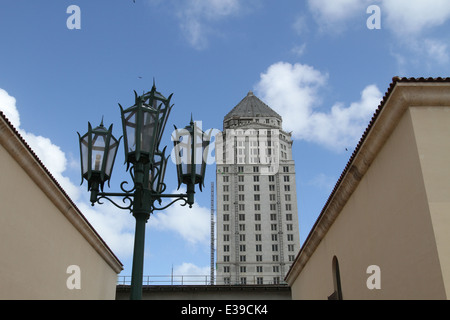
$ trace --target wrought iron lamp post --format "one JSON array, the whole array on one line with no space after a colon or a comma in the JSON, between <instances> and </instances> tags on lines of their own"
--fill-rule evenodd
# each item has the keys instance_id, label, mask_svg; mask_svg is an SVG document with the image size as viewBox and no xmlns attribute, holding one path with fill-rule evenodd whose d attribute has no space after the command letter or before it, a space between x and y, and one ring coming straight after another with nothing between
<instances>
[{"instance_id":1,"label":"wrought iron lamp post","mask_svg":"<svg viewBox=\"0 0 450 320\"><path fill-rule=\"evenodd\" d=\"M102 204L101 199L107 199L119 208L130 210L136 220L136 224L132 271L131 294L130 299L137 300L142 299L142 289L145 235L145 226L153 211L165 209L178 201L183 201L180 205L192 207L194 201L195 185L198 184L201 191L204 181L206 162L206 157L210 141L210 136L201 131L191 119L190 125L181 130L176 129L172 137L174 143L178 180L178 190L182 184L186 184L187 190L186 194L164 194L166 187L164 180L165 173L169 157L165 156L166 147L160 152L160 143L171 109L170 102L172 95L167 98L160 94L153 85L152 90L140 96L135 93L135 104L129 108L125 110L120 105L125 151L125 162L134 184L132 190L126 190L124 186L129 182L123 181L120 186L122 192L116 193L103 192L105 182L109 183L115 158L120 141L112 136L112 124L108 130L103 126L103 119L100 126L94 129L88 123L88 132L82 137L79 133L82 179L88 180L88 189L91 193L90 200L93 206L97 203ZM163 198L174 198L173 202L161 207ZM124 205L120 205L113 201L110 197L121 197Z\"/></svg>"}]
</instances>

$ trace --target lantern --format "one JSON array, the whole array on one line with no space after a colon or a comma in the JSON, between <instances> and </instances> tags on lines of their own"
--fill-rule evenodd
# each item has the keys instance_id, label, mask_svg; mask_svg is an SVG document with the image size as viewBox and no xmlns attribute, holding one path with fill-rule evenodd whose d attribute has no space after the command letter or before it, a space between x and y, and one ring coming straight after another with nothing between
<instances>
[{"instance_id":1,"label":"lantern","mask_svg":"<svg viewBox=\"0 0 450 320\"><path fill-rule=\"evenodd\" d=\"M152 159L159 146L166 122L171 110L170 101L172 95L166 98L156 91L155 85L149 93L139 96L135 93L135 105L125 110L120 105L123 129L125 150L125 160L129 166L138 162L147 163Z\"/></svg>"},{"instance_id":2,"label":"lantern","mask_svg":"<svg viewBox=\"0 0 450 320\"><path fill-rule=\"evenodd\" d=\"M191 119L190 125L180 130L175 127L175 130L172 139L174 143L174 149L175 153L178 178L178 188L180 188L181 184L185 184L189 187L198 184L201 191L204 184L206 166L206 161L210 140L210 135L205 134Z\"/></svg>"},{"instance_id":3,"label":"lantern","mask_svg":"<svg viewBox=\"0 0 450 320\"><path fill-rule=\"evenodd\" d=\"M101 187L102 189L105 182L110 180L115 159L120 140L117 140L112 134L113 124L107 130L103 125L103 119L100 125L93 130L90 123L88 123L88 132L82 136L78 133L80 145L81 166L82 180L85 179L88 181L88 191L92 188L94 183Z\"/></svg>"}]
</instances>

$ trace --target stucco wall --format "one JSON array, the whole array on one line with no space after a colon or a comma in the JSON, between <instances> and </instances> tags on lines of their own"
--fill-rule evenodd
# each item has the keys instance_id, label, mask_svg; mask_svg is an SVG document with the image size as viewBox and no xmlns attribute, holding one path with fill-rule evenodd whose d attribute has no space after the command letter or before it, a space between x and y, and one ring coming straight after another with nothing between
<instances>
[{"instance_id":1,"label":"stucco wall","mask_svg":"<svg viewBox=\"0 0 450 320\"><path fill-rule=\"evenodd\" d=\"M432 106L434 107L410 107L411 112L415 136L417 143L419 155L429 207L439 255L444 283L446 290L447 297L450 297L450 205L450 108L446 107Z\"/></svg>"}]
</instances>

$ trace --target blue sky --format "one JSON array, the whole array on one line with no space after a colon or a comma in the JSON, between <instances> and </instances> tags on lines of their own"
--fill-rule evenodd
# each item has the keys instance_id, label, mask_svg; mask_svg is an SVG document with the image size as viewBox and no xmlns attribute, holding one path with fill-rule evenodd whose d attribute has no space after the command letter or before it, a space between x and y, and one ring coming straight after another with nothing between
<instances>
[{"instance_id":1,"label":"blue sky","mask_svg":"<svg viewBox=\"0 0 450 320\"><path fill-rule=\"evenodd\" d=\"M434 77L449 75L450 49L450 2L446 0L191 0L99 0L41 1L18 0L0 2L0 107L6 114L124 264L125 268L121 275L131 275L134 222L132 216L107 204L89 207L86 183L81 186L77 132L86 133L88 121L97 126L104 115L105 124L113 123L115 137L122 136L118 103L128 106L134 103L133 89L140 93L151 89L154 77L158 91L167 96L172 93L174 106L164 137L164 143L171 147L170 135L174 124L179 127L187 125L192 112L195 120L202 121L203 127L222 129L223 118L250 90L283 116L285 130L293 132L296 167L301 242L305 239L376 108L387 90L393 76ZM196 207L191 211L175 206L154 215L147 226L145 274L160 275L175 273L194 273L209 274L209 235L210 183L215 180L215 166L207 168L205 192L196 194ZM120 182L128 178L120 149L111 180L111 191L118 191ZM373 4L380 8L381 29L369 29L366 22L374 12L366 9ZM80 7L80 29L69 29L66 23L76 16L66 10L71 4ZM165 178L169 190L176 190L175 167L171 165Z\"/></svg>"}]
</instances>

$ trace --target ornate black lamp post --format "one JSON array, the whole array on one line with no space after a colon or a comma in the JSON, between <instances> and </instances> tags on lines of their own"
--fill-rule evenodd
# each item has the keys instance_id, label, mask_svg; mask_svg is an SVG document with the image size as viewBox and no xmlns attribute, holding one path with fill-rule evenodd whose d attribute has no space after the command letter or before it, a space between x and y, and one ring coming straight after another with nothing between
<instances>
[{"instance_id":1,"label":"ornate black lamp post","mask_svg":"<svg viewBox=\"0 0 450 320\"><path fill-rule=\"evenodd\" d=\"M164 181L165 171L169 157L165 156L166 147L161 152L159 147L168 117L173 106L169 106L172 95L167 98L160 94L153 85L152 90L140 96L135 93L135 104L129 108L125 110L120 106L122 120L125 151L125 161L134 184L132 190L126 190L123 186L129 182L123 181L120 186L122 193L107 193L103 192L104 183L110 180L115 158L120 141L112 136L112 124L108 130L103 125L103 120L100 126L94 129L88 123L88 133L80 137L79 133L82 179L88 180L88 189L91 193L90 201L93 205L103 199L107 199L119 208L130 210L136 220L136 227L132 270L131 299L137 300L142 298L142 289L145 234L145 225L153 211L165 209L178 201L184 201L183 206L188 204L191 208L194 202L195 185L198 184L201 191L204 181L207 151L210 141L210 137L200 130L192 120L189 126L181 130L176 130L172 136L174 142L178 179L178 188L185 183L187 187L187 194L164 194L166 187ZM163 198L176 198L169 204L160 208ZM123 205L118 205L110 197L122 197Z\"/></svg>"}]
</instances>

